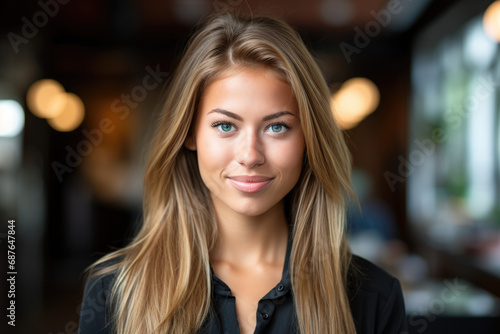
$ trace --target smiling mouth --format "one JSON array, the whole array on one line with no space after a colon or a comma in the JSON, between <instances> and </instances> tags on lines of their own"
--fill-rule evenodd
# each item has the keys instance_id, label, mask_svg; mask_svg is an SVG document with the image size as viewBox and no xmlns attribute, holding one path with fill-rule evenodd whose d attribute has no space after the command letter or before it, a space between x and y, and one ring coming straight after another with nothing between
<instances>
[{"instance_id":1,"label":"smiling mouth","mask_svg":"<svg viewBox=\"0 0 500 334\"><path fill-rule=\"evenodd\" d=\"M235 176L228 178L232 185L238 190L245 193L256 193L266 188L268 184L270 184L273 179L268 177L258 176Z\"/></svg>"}]
</instances>

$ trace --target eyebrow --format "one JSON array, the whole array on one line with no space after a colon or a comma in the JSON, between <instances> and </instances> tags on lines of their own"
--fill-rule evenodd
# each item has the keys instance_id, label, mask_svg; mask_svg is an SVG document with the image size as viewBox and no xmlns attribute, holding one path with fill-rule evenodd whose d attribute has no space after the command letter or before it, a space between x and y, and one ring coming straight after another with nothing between
<instances>
[{"instance_id":1,"label":"eyebrow","mask_svg":"<svg viewBox=\"0 0 500 334\"><path fill-rule=\"evenodd\" d=\"M232 112L220 108L216 108L212 110L207 114L216 113L218 113L223 114L229 117L239 121L243 121L242 117ZM298 117L296 115L288 111L280 111L266 116L261 120L263 121L267 121L273 119L278 118L285 115L290 115L296 117Z\"/></svg>"}]
</instances>

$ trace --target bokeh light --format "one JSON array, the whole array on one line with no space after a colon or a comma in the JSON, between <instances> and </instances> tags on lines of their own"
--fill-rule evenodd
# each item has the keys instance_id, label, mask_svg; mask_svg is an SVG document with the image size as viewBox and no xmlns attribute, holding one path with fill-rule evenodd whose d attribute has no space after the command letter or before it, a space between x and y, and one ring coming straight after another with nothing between
<instances>
[{"instance_id":1,"label":"bokeh light","mask_svg":"<svg viewBox=\"0 0 500 334\"><path fill-rule=\"evenodd\" d=\"M487 35L480 19L475 19L468 27L465 32L463 48L463 60L467 62L468 65L484 70L488 69L494 61L496 56L498 44Z\"/></svg>"},{"instance_id":2,"label":"bokeh light","mask_svg":"<svg viewBox=\"0 0 500 334\"><path fill-rule=\"evenodd\" d=\"M81 99L76 95L72 93L65 94L64 102L65 102L61 112L56 116L52 118L48 118L47 121L51 127L58 131L65 132L71 131L78 127L82 122L84 117L85 111L84 105Z\"/></svg>"},{"instance_id":3,"label":"bokeh light","mask_svg":"<svg viewBox=\"0 0 500 334\"><path fill-rule=\"evenodd\" d=\"M483 19L483 26L487 34L491 38L496 41L500 41L500 1L494 1L487 9L484 14Z\"/></svg>"},{"instance_id":4,"label":"bokeh light","mask_svg":"<svg viewBox=\"0 0 500 334\"><path fill-rule=\"evenodd\" d=\"M0 100L0 137L13 137L17 136L21 132L24 127L25 117L23 109L21 105L17 101L13 100Z\"/></svg>"},{"instance_id":5,"label":"bokeh light","mask_svg":"<svg viewBox=\"0 0 500 334\"><path fill-rule=\"evenodd\" d=\"M27 104L32 113L41 118L51 118L55 117L62 112L66 100L64 87L57 81L50 79L42 79L33 84L28 91L27 96Z\"/></svg>"},{"instance_id":6,"label":"bokeh light","mask_svg":"<svg viewBox=\"0 0 500 334\"><path fill-rule=\"evenodd\" d=\"M376 85L369 79L357 77L350 79L343 84L338 91L333 94L331 100L331 105L335 118L342 129L349 129L354 127L376 109L379 103L380 97L379 91Z\"/></svg>"}]
</instances>

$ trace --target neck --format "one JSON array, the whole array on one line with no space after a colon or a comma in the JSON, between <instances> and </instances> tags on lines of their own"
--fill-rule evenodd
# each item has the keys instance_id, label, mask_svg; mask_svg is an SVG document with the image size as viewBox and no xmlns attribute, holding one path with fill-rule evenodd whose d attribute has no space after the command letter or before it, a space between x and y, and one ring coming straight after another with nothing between
<instances>
[{"instance_id":1,"label":"neck","mask_svg":"<svg viewBox=\"0 0 500 334\"><path fill-rule=\"evenodd\" d=\"M282 262L285 256L288 237L288 225L286 221L285 213L283 204L282 204L259 216L252 217L240 215L234 212L228 213L217 212L217 222L219 234L219 239L214 249L211 253L210 257L212 262L225 262L233 264L240 267L249 267L261 263L278 263Z\"/></svg>"}]
</instances>

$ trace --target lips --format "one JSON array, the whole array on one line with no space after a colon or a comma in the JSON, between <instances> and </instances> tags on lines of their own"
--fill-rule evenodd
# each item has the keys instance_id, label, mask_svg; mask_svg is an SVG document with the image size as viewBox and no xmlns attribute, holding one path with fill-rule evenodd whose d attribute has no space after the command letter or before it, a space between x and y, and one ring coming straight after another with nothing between
<instances>
[{"instance_id":1,"label":"lips","mask_svg":"<svg viewBox=\"0 0 500 334\"><path fill-rule=\"evenodd\" d=\"M256 193L264 189L269 184L270 184L273 179L268 177L256 175L240 175L238 176L232 176L228 178L232 185L238 190L245 193Z\"/></svg>"}]
</instances>

